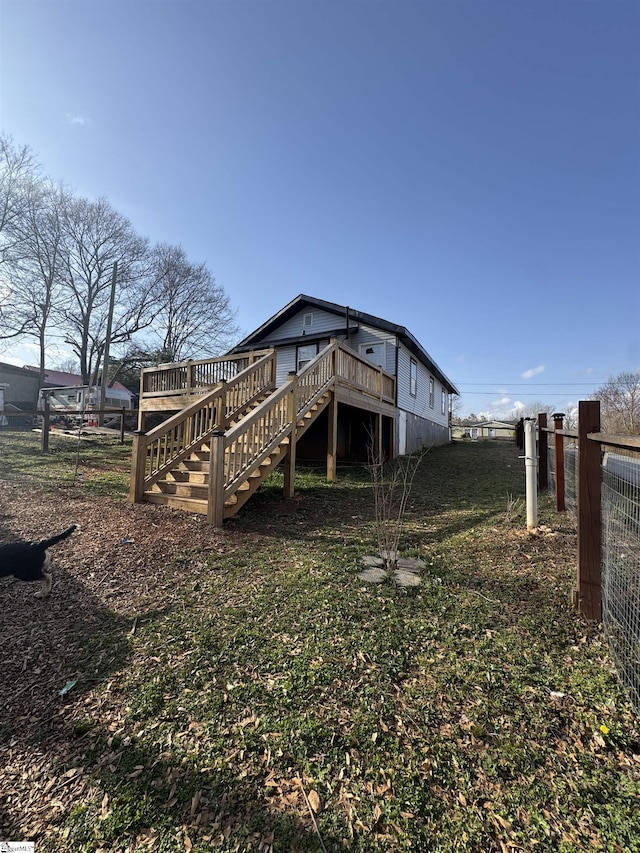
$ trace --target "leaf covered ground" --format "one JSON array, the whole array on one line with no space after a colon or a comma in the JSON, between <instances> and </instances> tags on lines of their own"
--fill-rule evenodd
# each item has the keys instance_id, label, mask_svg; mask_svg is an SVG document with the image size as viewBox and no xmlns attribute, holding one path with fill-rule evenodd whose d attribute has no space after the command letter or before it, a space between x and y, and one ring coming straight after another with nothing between
<instances>
[{"instance_id":1,"label":"leaf covered ground","mask_svg":"<svg viewBox=\"0 0 640 853\"><path fill-rule=\"evenodd\" d=\"M568 518L555 514L550 497L540 498L541 534L527 536L523 515L524 470L513 445L461 444L431 449L418 469L401 550L426 562L421 586L410 590L361 582L359 557L375 552L371 490L365 471L344 468L333 485L311 471L299 476L297 497L284 501L277 474L221 532L209 528L204 519L157 506L127 504L129 448L86 440L76 461L76 442L53 437L49 457L39 456L36 438L0 432L0 539L41 538L77 522L80 531L54 549L54 590L47 601L36 600L32 585L0 579L0 840L35 840L39 851L407 851L640 851L640 730L616 676L600 627L586 624L569 606L576 559L575 532Z\"/></svg>"}]
</instances>

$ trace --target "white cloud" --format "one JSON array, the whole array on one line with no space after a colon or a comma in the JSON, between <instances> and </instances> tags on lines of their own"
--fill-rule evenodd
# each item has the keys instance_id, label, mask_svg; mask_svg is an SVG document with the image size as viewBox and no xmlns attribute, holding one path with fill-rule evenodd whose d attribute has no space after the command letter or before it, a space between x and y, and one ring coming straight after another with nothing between
<instances>
[{"instance_id":1,"label":"white cloud","mask_svg":"<svg viewBox=\"0 0 640 853\"><path fill-rule=\"evenodd\" d=\"M545 365L540 365L536 367L528 370L527 370L521 374L521 378L529 379L541 373L545 370Z\"/></svg>"},{"instance_id":2,"label":"white cloud","mask_svg":"<svg viewBox=\"0 0 640 853\"><path fill-rule=\"evenodd\" d=\"M492 407L503 407L511 403L511 397L505 396L500 399L492 402Z\"/></svg>"},{"instance_id":3,"label":"white cloud","mask_svg":"<svg viewBox=\"0 0 640 853\"><path fill-rule=\"evenodd\" d=\"M516 411L520 411L525 409L527 405L523 402L518 400L513 403L513 409Z\"/></svg>"},{"instance_id":4,"label":"white cloud","mask_svg":"<svg viewBox=\"0 0 640 853\"><path fill-rule=\"evenodd\" d=\"M86 125L91 121L88 117L67 113L66 116L68 123L72 125L78 125L82 126Z\"/></svg>"}]
</instances>

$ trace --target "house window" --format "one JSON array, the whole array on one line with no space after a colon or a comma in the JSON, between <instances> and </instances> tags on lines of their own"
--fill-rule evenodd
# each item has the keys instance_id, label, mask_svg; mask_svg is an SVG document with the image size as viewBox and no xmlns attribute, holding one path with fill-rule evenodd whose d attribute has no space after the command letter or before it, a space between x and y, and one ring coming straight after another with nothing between
<instances>
[{"instance_id":1,"label":"house window","mask_svg":"<svg viewBox=\"0 0 640 853\"><path fill-rule=\"evenodd\" d=\"M303 314L303 329L310 328L313 324L313 312Z\"/></svg>"},{"instance_id":2,"label":"house window","mask_svg":"<svg viewBox=\"0 0 640 853\"><path fill-rule=\"evenodd\" d=\"M446 391L443 389L441 392L441 411L442 415L446 415Z\"/></svg>"},{"instance_id":3,"label":"house window","mask_svg":"<svg viewBox=\"0 0 640 853\"><path fill-rule=\"evenodd\" d=\"M471 428L470 432L471 434L471 438L473 439L477 439L478 437L478 428Z\"/></svg>"},{"instance_id":4,"label":"house window","mask_svg":"<svg viewBox=\"0 0 640 853\"><path fill-rule=\"evenodd\" d=\"M298 372L304 368L319 352L319 347L318 343L314 343L297 347L296 368Z\"/></svg>"},{"instance_id":5,"label":"house window","mask_svg":"<svg viewBox=\"0 0 640 853\"><path fill-rule=\"evenodd\" d=\"M429 378L429 404L430 408L434 409L434 379L431 375Z\"/></svg>"},{"instance_id":6,"label":"house window","mask_svg":"<svg viewBox=\"0 0 640 853\"><path fill-rule=\"evenodd\" d=\"M410 392L411 396L417 396L417 363L415 359L410 359Z\"/></svg>"}]
</instances>

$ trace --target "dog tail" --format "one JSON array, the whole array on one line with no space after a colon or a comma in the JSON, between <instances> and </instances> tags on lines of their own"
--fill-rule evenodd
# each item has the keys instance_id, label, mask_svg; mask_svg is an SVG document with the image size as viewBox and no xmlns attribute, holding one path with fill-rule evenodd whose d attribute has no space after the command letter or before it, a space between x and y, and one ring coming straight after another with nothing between
<instances>
[{"instance_id":1,"label":"dog tail","mask_svg":"<svg viewBox=\"0 0 640 853\"><path fill-rule=\"evenodd\" d=\"M74 524L67 529L61 533L48 539L40 541L38 544L39 547L45 550L50 547L67 538L76 530L77 526Z\"/></svg>"}]
</instances>

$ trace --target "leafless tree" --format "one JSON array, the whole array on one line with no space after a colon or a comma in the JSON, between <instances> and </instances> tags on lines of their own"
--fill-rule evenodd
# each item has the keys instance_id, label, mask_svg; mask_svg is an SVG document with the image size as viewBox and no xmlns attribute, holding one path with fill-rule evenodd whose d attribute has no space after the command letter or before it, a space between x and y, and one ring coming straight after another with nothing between
<instances>
[{"instance_id":1,"label":"leafless tree","mask_svg":"<svg viewBox=\"0 0 640 853\"><path fill-rule=\"evenodd\" d=\"M593 393L592 399L601 401L601 419L603 431L615 434L640 434L640 371L635 372L623 372L611 378L600 388Z\"/></svg>"},{"instance_id":2,"label":"leafless tree","mask_svg":"<svg viewBox=\"0 0 640 853\"><path fill-rule=\"evenodd\" d=\"M12 263L13 275L13 296L19 309L29 320L23 330L24 336L36 338L39 348L40 385L44 386L45 372L45 358L48 335L57 318L56 314L60 301L61 284L60 273L64 258L62 215L69 201L69 194L62 187L43 182L31 187L27 196L25 210L15 228L18 233L20 242L20 257Z\"/></svg>"},{"instance_id":3,"label":"leafless tree","mask_svg":"<svg viewBox=\"0 0 640 853\"><path fill-rule=\"evenodd\" d=\"M82 198L72 198L66 207L64 217L64 264L62 272L62 282L66 297L61 311L66 342L78 358L83 383L96 384L106 340L113 265L117 261L117 290L110 342L111 346L124 343L152 322L156 301L151 274L147 241L136 234L129 220L118 212L104 199L93 201Z\"/></svg>"},{"instance_id":4,"label":"leafless tree","mask_svg":"<svg viewBox=\"0 0 640 853\"><path fill-rule=\"evenodd\" d=\"M160 244L153 250L153 263L158 309L155 313L154 322L146 337L151 344L152 350L162 355L160 360L170 362L186 359L215 355L229 348L238 333L234 312L224 290L216 281L204 263L193 263L189 261L182 247Z\"/></svg>"},{"instance_id":5,"label":"leafless tree","mask_svg":"<svg viewBox=\"0 0 640 853\"><path fill-rule=\"evenodd\" d=\"M30 148L26 146L18 147L10 136L3 133L0 137L0 340L20 336L28 326L32 318L22 307L14 292L13 277L13 265L20 256L20 226L26 211L27 201L30 193L39 181L39 167Z\"/></svg>"}]
</instances>

